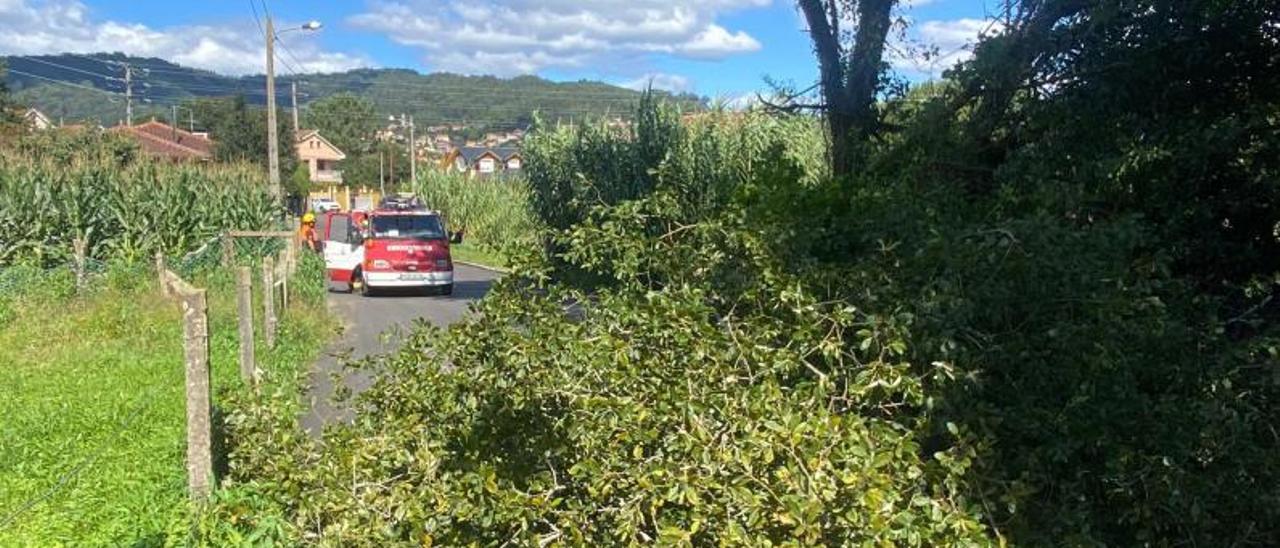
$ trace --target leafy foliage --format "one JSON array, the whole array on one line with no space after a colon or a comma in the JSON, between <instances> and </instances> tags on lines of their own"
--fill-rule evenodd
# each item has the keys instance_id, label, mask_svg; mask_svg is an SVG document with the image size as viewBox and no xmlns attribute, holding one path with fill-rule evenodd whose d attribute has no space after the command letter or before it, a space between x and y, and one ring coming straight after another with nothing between
<instances>
[{"instance_id":1,"label":"leafy foliage","mask_svg":"<svg viewBox=\"0 0 1280 548\"><path fill-rule=\"evenodd\" d=\"M809 119L710 117L706 129L648 101L638 109L632 130L596 125L538 132L525 155L535 214L547 226L548 256L529 252L464 324L444 333L423 325L401 353L365 364L379 379L360 399L360 420L308 441L275 402L253 401L239 407L231 489L203 520L202 540L218 543L254 534L286 541L339 544L783 544L1272 545L1280 535L1280 444L1273 425L1280 421L1280 270L1276 221L1280 15L1273 3L1153 0L1140 2L1018 2L1009 30L985 42L948 80L878 104L880 125L856 173L834 178L821 171L821 152L793 146L817 127Z\"/></svg>"},{"instance_id":2,"label":"leafy foliage","mask_svg":"<svg viewBox=\"0 0 1280 548\"><path fill-rule=\"evenodd\" d=\"M373 103L350 93L340 93L314 101L307 110L304 123L306 128L319 130L322 135L346 154L353 156L369 151L373 134L379 127Z\"/></svg>"},{"instance_id":3,"label":"leafy foliage","mask_svg":"<svg viewBox=\"0 0 1280 548\"><path fill-rule=\"evenodd\" d=\"M252 162L260 166L268 165L267 115L265 110L250 108L244 96L196 99L183 104L182 109L190 109L192 118L200 121L199 127L210 133L216 144L214 153L217 159L224 162ZM277 117L280 169L283 177L292 172L298 164L292 128L287 116L282 115Z\"/></svg>"}]
</instances>

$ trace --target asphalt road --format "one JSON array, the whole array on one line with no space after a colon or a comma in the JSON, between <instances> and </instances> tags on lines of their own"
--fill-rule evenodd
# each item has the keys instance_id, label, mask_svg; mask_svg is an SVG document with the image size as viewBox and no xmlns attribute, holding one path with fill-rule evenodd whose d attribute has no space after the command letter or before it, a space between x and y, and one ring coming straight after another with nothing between
<instances>
[{"instance_id":1,"label":"asphalt road","mask_svg":"<svg viewBox=\"0 0 1280 548\"><path fill-rule=\"evenodd\" d=\"M461 319L467 312L469 303L482 297L500 274L491 271L455 263L455 285L453 294L449 296L402 293L363 297L355 294L329 293L328 303L332 313L339 317L343 325L343 335L329 347L311 368L307 398L308 409L301 419L302 426L313 435L318 435L324 425L336 422L348 422L354 418L352 410L335 406L331 399L336 386L335 375L339 377L337 382L358 393L368 388L374 380L368 372L343 370L343 359L357 359L396 351L414 320L421 318L440 326L446 326Z\"/></svg>"}]
</instances>

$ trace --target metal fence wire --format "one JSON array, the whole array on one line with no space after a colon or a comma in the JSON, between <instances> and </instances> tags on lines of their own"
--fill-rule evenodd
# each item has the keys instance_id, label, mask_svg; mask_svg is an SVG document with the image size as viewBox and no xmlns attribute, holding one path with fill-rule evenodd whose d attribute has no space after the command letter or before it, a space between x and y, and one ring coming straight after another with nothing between
<instances>
[{"instance_id":1,"label":"metal fence wire","mask_svg":"<svg viewBox=\"0 0 1280 548\"><path fill-rule=\"evenodd\" d=\"M83 289L91 289L115 270L126 272L149 272L154 266L148 262L109 261L86 257L83 263L84 287L78 287L77 280L78 265L74 261L47 267L24 265L0 267L0 327L11 318L13 301L37 291L46 294L70 296ZM268 256L275 256L285 249L287 243L280 238L271 237L253 238L236 238L220 235L208 240L195 249L183 255L168 258L167 268L184 278L226 270L235 265L259 261ZM69 459L53 485L12 508L0 509L0 529L9 526L33 508L55 496L94 464L133 424L136 418L153 405L162 387L154 386L134 404L114 433L89 452ZM232 264L224 266L224 259L230 259Z\"/></svg>"}]
</instances>

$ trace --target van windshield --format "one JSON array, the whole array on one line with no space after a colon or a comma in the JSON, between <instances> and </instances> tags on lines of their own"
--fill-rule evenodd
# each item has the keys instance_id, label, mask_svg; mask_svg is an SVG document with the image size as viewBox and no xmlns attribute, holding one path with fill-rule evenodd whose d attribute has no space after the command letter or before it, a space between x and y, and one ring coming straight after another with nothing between
<instances>
[{"instance_id":1,"label":"van windshield","mask_svg":"<svg viewBox=\"0 0 1280 548\"><path fill-rule=\"evenodd\" d=\"M375 215L370 220L370 228L373 238L416 239L444 239L446 235L438 215Z\"/></svg>"}]
</instances>

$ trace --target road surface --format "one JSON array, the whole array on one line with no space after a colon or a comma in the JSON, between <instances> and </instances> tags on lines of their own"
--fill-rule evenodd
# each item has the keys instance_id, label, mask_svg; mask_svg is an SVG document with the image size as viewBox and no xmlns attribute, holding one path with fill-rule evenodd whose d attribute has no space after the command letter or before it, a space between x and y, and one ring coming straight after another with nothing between
<instances>
[{"instance_id":1,"label":"road surface","mask_svg":"<svg viewBox=\"0 0 1280 548\"><path fill-rule=\"evenodd\" d=\"M339 317L344 329L342 336L329 347L311 368L306 404L308 408L300 423L311 435L318 435L324 425L340 421L348 422L355 416L350 409L336 407L331 400L335 387L334 374L339 375L341 384L358 393L368 388L373 382L371 375L363 371L343 370L342 361L346 356L355 359L392 352L400 346L403 333L408 330L414 320L421 318L440 326L446 326L461 319L467 311L469 303L482 297L500 274L491 271L455 263L455 288L451 296L411 294L395 294L364 297L354 294L330 293L328 300L331 313Z\"/></svg>"}]
</instances>

